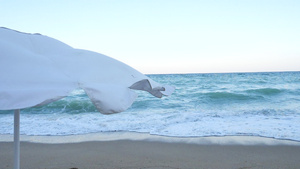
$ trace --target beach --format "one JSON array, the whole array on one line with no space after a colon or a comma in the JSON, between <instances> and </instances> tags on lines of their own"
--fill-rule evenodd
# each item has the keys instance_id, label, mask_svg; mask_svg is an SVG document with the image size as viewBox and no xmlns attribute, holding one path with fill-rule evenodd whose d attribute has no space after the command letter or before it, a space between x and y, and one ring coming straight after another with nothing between
<instances>
[{"instance_id":1,"label":"beach","mask_svg":"<svg viewBox=\"0 0 300 169\"><path fill-rule=\"evenodd\" d=\"M88 141L81 142L77 140L73 142L57 143L57 139L53 144L48 143L21 141L21 169L68 169L72 168L85 169L116 169L120 168L129 169L157 169L161 168L196 169L244 169L248 168L255 169L265 168L272 169L286 168L293 169L300 168L300 163L299 159L300 153L300 147L298 142L251 136L247 137L238 136L226 137L179 138L174 138L158 136L153 136L140 134L141 138L129 140L125 137L104 140ZM0 169L6 169L13 168L13 141L0 141Z\"/></svg>"}]
</instances>

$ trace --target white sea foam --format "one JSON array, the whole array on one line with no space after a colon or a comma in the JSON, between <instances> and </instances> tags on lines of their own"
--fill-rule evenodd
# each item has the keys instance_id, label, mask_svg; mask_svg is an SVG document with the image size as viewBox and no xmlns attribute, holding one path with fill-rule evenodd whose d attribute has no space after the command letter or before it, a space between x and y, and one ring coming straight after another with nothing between
<instances>
[{"instance_id":1,"label":"white sea foam","mask_svg":"<svg viewBox=\"0 0 300 169\"><path fill-rule=\"evenodd\" d=\"M56 136L33 136L21 135L21 141L37 143L56 144L71 143L75 143L97 141L112 141L121 140L144 141L154 141L176 143L186 143L193 144L208 145L212 144L217 145L287 145L300 146L300 142L290 140L286 140L270 138L266 137L250 136L225 136L219 137L215 136L205 137L169 137L156 135L152 135L147 133L127 132L107 132L105 133L93 133L81 135ZM0 135L0 142L13 142L13 135Z\"/></svg>"}]
</instances>

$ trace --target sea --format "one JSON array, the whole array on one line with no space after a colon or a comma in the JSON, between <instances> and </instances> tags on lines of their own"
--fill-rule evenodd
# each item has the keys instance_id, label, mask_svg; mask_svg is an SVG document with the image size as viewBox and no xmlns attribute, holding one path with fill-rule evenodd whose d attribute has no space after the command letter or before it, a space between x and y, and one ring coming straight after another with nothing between
<instances>
[{"instance_id":1,"label":"sea","mask_svg":"<svg viewBox=\"0 0 300 169\"><path fill-rule=\"evenodd\" d=\"M130 108L126 111L121 113L109 115L104 115L99 113L82 89L74 90L69 96L57 101L44 106L22 109L20 120L20 134L32 136L54 136L77 135L95 133L132 132L148 133L154 135L158 135L174 137L230 136L257 136L300 141L300 72L261 72L257 73L216 73L194 74L172 74L146 75L160 83L174 86L176 89L172 95L161 99L154 97L147 92L137 91L139 96ZM7 135L13 134L13 111L0 111L0 135Z\"/></svg>"}]
</instances>

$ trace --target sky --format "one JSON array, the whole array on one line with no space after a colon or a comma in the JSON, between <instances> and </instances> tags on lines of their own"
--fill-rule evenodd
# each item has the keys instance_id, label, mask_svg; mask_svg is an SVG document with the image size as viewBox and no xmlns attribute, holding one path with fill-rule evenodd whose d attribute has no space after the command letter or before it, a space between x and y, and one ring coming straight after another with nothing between
<instances>
[{"instance_id":1,"label":"sky","mask_svg":"<svg viewBox=\"0 0 300 169\"><path fill-rule=\"evenodd\" d=\"M300 71L300 0L294 0L37 0L0 0L0 26L28 33L39 33L59 40L73 47L98 52L121 61L142 72L148 74L191 73L249 72L278 71Z\"/></svg>"}]
</instances>

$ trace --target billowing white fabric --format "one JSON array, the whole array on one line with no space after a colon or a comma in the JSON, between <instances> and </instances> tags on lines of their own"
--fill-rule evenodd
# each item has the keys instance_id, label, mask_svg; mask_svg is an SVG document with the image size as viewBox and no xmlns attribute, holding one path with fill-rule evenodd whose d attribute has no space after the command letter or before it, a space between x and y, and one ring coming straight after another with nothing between
<instances>
[{"instance_id":1,"label":"billowing white fabric","mask_svg":"<svg viewBox=\"0 0 300 169\"><path fill-rule=\"evenodd\" d=\"M75 49L57 40L38 34L31 34L23 33L5 28L0 28L0 110L20 109L49 103L62 98L68 95L73 90L80 87L85 91L100 112L106 114L121 112L129 108L137 96L132 90L144 90L159 98L165 95L170 95L175 89L169 85L164 86L150 79L146 76L125 64L107 56L98 53L85 50Z\"/></svg>"}]
</instances>

